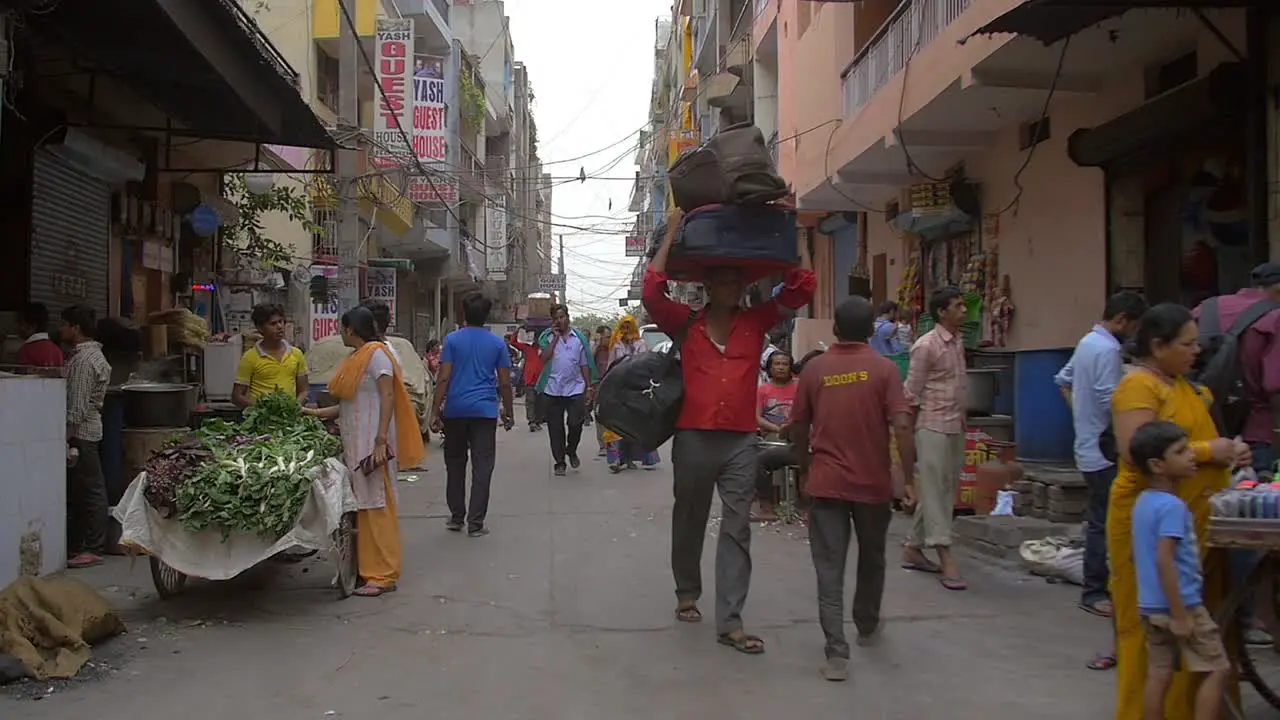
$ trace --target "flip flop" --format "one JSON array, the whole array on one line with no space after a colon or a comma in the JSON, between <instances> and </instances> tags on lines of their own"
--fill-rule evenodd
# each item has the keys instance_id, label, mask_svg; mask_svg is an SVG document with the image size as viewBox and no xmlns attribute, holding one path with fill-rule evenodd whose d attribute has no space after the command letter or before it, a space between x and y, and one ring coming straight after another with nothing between
<instances>
[{"instance_id":1,"label":"flip flop","mask_svg":"<svg viewBox=\"0 0 1280 720\"><path fill-rule=\"evenodd\" d=\"M1089 669L1096 671L1106 671L1114 669L1117 665L1117 661L1115 655L1109 654L1099 654L1085 666Z\"/></svg>"},{"instance_id":2,"label":"flip flop","mask_svg":"<svg viewBox=\"0 0 1280 720\"><path fill-rule=\"evenodd\" d=\"M378 597L388 593L395 592L397 588L393 585L385 586L366 584L355 590L352 594L361 597Z\"/></svg>"},{"instance_id":3,"label":"flip flop","mask_svg":"<svg viewBox=\"0 0 1280 720\"><path fill-rule=\"evenodd\" d=\"M1090 614L1104 618L1113 618L1114 610L1112 603L1108 600L1099 600L1090 603L1082 602L1077 605L1080 609Z\"/></svg>"},{"instance_id":4,"label":"flip flop","mask_svg":"<svg viewBox=\"0 0 1280 720\"><path fill-rule=\"evenodd\" d=\"M688 623L697 623L702 621L703 617L699 609L695 606L677 608L675 615L678 621Z\"/></svg>"},{"instance_id":5,"label":"flip flop","mask_svg":"<svg viewBox=\"0 0 1280 720\"><path fill-rule=\"evenodd\" d=\"M944 577L939 578L940 584L946 589L953 591L963 591L968 589L967 583L962 578L956 577Z\"/></svg>"},{"instance_id":6,"label":"flip flop","mask_svg":"<svg viewBox=\"0 0 1280 720\"><path fill-rule=\"evenodd\" d=\"M729 634L719 635L717 639L718 643L725 646L730 647L744 654L753 655L763 654L765 650L764 642L760 637L745 633L736 636Z\"/></svg>"},{"instance_id":7,"label":"flip flop","mask_svg":"<svg viewBox=\"0 0 1280 720\"><path fill-rule=\"evenodd\" d=\"M941 567L937 564L925 559L918 561L910 561L904 560L901 565L903 569L932 574L937 574L941 573Z\"/></svg>"}]
</instances>

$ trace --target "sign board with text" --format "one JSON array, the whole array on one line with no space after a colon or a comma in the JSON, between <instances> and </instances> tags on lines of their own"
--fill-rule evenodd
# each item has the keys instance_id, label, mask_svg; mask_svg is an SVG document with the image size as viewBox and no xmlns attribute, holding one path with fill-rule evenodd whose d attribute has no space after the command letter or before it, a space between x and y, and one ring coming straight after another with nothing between
<instances>
[{"instance_id":1,"label":"sign board with text","mask_svg":"<svg viewBox=\"0 0 1280 720\"><path fill-rule=\"evenodd\" d=\"M565 292L565 274L554 274L552 275L540 275L538 279L538 288L540 292L550 293L554 292L562 294Z\"/></svg>"},{"instance_id":2,"label":"sign board with text","mask_svg":"<svg viewBox=\"0 0 1280 720\"><path fill-rule=\"evenodd\" d=\"M308 338L311 345L332 336L339 334L339 320L340 316L339 303L335 293L325 302L312 302ZM335 286L338 275L338 267L315 265L311 267L311 276L327 278L331 293L336 290Z\"/></svg>"},{"instance_id":3,"label":"sign board with text","mask_svg":"<svg viewBox=\"0 0 1280 720\"><path fill-rule=\"evenodd\" d=\"M641 235L628 235L625 240L625 257L644 257L646 249L645 237Z\"/></svg>"},{"instance_id":4,"label":"sign board with text","mask_svg":"<svg viewBox=\"0 0 1280 720\"><path fill-rule=\"evenodd\" d=\"M379 301L386 304L390 312L390 328L395 328L397 324L396 319L396 272L395 268L372 267L367 269L366 280L366 297L371 300Z\"/></svg>"},{"instance_id":5,"label":"sign board with text","mask_svg":"<svg viewBox=\"0 0 1280 720\"><path fill-rule=\"evenodd\" d=\"M378 18L375 40L376 60L376 80L381 90L377 93L376 110L373 120L373 132L375 143L370 152L373 163L378 168L398 167L404 164L414 150L407 141L410 135L410 113L413 102L410 93L413 76L413 20L405 18Z\"/></svg>"}]
</instances>

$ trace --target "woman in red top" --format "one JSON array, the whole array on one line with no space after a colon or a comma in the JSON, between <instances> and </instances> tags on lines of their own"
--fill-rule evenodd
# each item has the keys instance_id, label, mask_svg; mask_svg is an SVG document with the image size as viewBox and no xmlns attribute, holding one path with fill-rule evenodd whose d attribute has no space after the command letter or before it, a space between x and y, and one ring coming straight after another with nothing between
<instances>
[{"instance_id":1,"label":"woman in red top","mask_svg":"<svg viewBox=\"0 0 1280 720\"><path fill-rule=\"evenodd\" d=\"M761 433L769 440L777 440L783 427L788 424L798 385L794 379L792 357L786 351L776 350L768 357L768 381L757 388L757 403L756 421ZM757 485L757 512L752 515L754 520L767 522L777 520L773 505L773 473L786 466L799 464L792 449L779 447L763 450L758 457L760 469Z\"/></svg>"}]
</instances>

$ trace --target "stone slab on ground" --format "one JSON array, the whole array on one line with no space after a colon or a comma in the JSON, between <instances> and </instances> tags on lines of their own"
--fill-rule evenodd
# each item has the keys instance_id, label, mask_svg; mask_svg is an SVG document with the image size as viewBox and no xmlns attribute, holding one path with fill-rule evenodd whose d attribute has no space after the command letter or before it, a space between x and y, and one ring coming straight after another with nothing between
<instances>
[{"instance_id":1,"label":"stone slab on ground","mask_svg":"<svg viewBox=\"0 0 1280 720\"><path fill-rule=\"evenodd\" d=\"M1033 518L1014 516L966 516L956 518L954 525L954 533L963 543L981 551L980 547L971 543L984 543L1015 550L1028 540L1036 540L1052 536L1063 536L1074 537L1080 534L1079 524L1061 524Z\"/></svg>"},{"instance_id":2,"label":"stone slab on ground","mask_svg":"<svg viewBox=\"0 0 1280 720\"><path fill-rule=\"evenodd\" d=\"M1088 487L1084 477L1075 469L1071 467L1054 465L1024 464L1023 469L1026 478L1048 485L1062 487Z\"/></svg>"}]
</instances>

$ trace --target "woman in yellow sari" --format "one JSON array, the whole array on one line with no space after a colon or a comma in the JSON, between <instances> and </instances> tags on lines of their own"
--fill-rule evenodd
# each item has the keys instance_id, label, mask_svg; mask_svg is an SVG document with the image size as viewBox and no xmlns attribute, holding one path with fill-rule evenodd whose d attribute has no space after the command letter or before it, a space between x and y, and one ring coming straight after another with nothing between
<instances>
[{"instance_id":1,"label":"woman in yellow sari","mask_svg":"<svg viewBox=\"0 0 1280 720\"><path fill-rule=\"evenodd\" d=\"M1228 574L1227 554L1210 550L1205 543L1211 495L1229 485L1230 468L1249 462L1248 446L1220 436L1209 411L1209 392L1195 386L1185 378L1200 350L1197 327L1189 310L1179 305L1168 303L1153 307L1143 316L1135 341L1136 367L1123 378L1111 399L1115 432L1120 455L1119 473L1110 493L1107 533L1117 641L1118 697L1115 720L1143 720L1147 657L1146 643L1138 607L1138 590L1132 551L1132 512L1145 483L1129 459L1128 443L1139 426L1156 419L1175 423L1187 433L1200 469L1194 477L1179 483L1177 493L1193 512L1203 568L1205 605L1214 614L1226 597ZM1186 672L1177 673L1165 699L1166 720L1192 720L1198 678ZM1232 679L1231 694L1238 692L1238 679Z\"/></svg>"},{"instance_id":2,"label":"woman in yellow sari","mask_svg":"<svg viewBox=\"0 0 1280 720\"><path fill-rule=\"evenodd\" d=\"M395 590L401 569L401 541L397 517L396 482L399 467L416 467L426 454L417 419L394 353L381 341L373 314L367 308L359 307L346 312L341 319L343 341L354 350L336 370L329 384L329 393L340 401L337 406L306 411L321 418L338 418L344 449L344 461L352 473L352 485L357 505L357 554L358 572L363 584L355 593L360 596L375 597Z\"/></svg>"}]
</instances>

